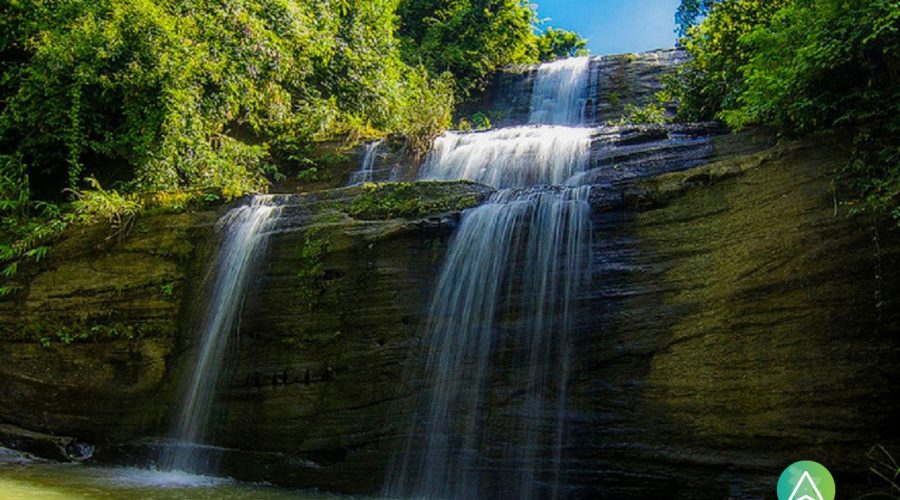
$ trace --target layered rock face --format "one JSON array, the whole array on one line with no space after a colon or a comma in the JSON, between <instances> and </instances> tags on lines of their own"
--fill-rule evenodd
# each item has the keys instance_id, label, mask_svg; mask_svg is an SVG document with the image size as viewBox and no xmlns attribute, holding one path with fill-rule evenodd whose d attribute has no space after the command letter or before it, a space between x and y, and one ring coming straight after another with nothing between
<instances>
[{"instance_id":1,"label":"layered rock face","mask_svg":"<svg viewBox=\"0 0 900 500\"><path fill-rule=\"evenodd\" d=\"M832 192L832 172L844 162L845 151L829 138L778 148L636 183L629 202L649 209L598 213L592 306L582 334L580 377L572 392L580 410L573 417L574 484L594 484L576 489L577 495L622 497L631 494L710 498L768 496L784 466L797 460L812 459L829 465L845 495L863 494L877 489L866 480L867 452L877 443L896 450L899 445L893 424L900 414L892 382L900 372L897 354L900 313L897 288L900 253L896 231L878 227L867 217L849 217Z\"/></svg>"},{"instance_id":2,"label":"layered rock face","mask_svg":"<svg viewBox=\"0 0 900 500\"><path fill-rule=\"evenodd\" d=\"M684 51L677 49L662 49L642 53L599 56L592 57L590 61L590 85L585 115L588 124L601 125L621 118L628 105L641 106L657 102L655 94L663 89L658 77L673 71L686 56ZM532 92L538 65L512 67L497 74L488 84L480 99L461 105L459 116L468 117L477 112L487 113L496 128L526 124L529 120ZM674 113L674 103L667 103L665 109Z\"/></svg>"},{"instance_id":3,"label":"layered rock face","mask_svg":"<svg viewBox=\"0 0 900 500\"><path fill-rule=\"evenodd\" d=\"M897 274L900 252L896 234L880 229L876 248L871 220L835 210L830 175L845 157L838 147L807 142L736 156L677 173L611 186L621 201L612 209L602 188L596 196L593 280L578 315L576 352L565 448L567 495L586 498L658 495L695 498L754 497L769 493L781 470L792 461L810 457L828 464L847 493L871 491L865 477L866 453L872 445L900 446L890 425L900 414L891 383L900 370L896 357L898 332ZM257 293L248 302L241 351L222 406L222 445L253 451L233 455L231 473L281 482L349 492L377 492L408 424L408 402L422 384L402 385L404 375L417 360L423 309L452 224L429 224L386 241L370 242L366 239L322 259L324 280L311 301L295 299L296 281L284 276L304 265L295 252L308 244L299 233L286 233L276 241ZM503 445L504 421L518 406L517 394L500 389L492 399L497 446Z\"/></svg>"},{"instance_id":4,"label":"layered rock face","mask_svg":"<svg viewBox=\"0 0 900 500\"><path fill-rule=\"evenodd\" d=\"M53 247L46 261L19 272L28 276L24 289L11 298L0 303L0 323L3 333L0 343L0 421L36 431L75 436L91 442L106 442L130 439L153 432L166 413L172 396L166 389L170 357L176 356L175 345L182 326L181 307L192 296L192 280L211 249L206 245L215 213L203 212L186 215L153 216L141 219L123 240L101 226L77 229Z\"/></svg>"},{"instance_id":5,"label":"layered rock face","mask_svg":"<svg viewBox=\"0 0 900 500\"><path fill-rule=\"evenodd\" d=\"M843 496L869 493L866 452L876 443L900 451L900 439L892 425L900 415L894 383L898 375L900 238L866 216L850 216L831 179L846 157L842 139L831 137L775 146L766 134L719 135L716 126L702 125L605 127L595 130L586 182L592 184L593 250L590 285L578 301L563 447L564 495L575 498L624 497L720 498L769 496L782 469L794 460L815 459L833 470ZM426 305L461 211L484 201L492 189L472 183L404 183L334 189L291 196L247 295L211 422L222 457L222 473L244 479L348 493L379 493L409 425L410 402L424 389L420 380L404 380L420 366ZM13 299L1 302L0 422L29 430L70 436L97 445L97 461L146 463L156 457L155 439L166 435L178 384L195 357L192 309L217 240L212 224L228 207L210 211L143 218L121 242L99 227L70 234L41 266L29 271L28 286ZM613 68L623 67L634 96L650 96L655 88L634 65L676 55L602 58L608 92L614 92ZM501 446L524 392L500 387L490 398L494 446ZM0 443L30 443L38 437L3 427ZM491 475L515 464L496 463L496 471L485 471L489 491L503 491ZM598 122L618 112L610 106L597 109ZM500 323L513 326L518 319L510 313ZM517 368L501 360L497 373ZM515 74L508 82L527 82Z\"/></svg>"}]
</instances>

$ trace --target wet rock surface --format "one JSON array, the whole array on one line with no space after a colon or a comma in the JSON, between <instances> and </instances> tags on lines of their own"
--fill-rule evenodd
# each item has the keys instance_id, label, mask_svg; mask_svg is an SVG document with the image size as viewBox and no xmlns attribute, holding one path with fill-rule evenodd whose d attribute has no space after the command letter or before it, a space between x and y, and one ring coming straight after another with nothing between
<instances>
[{"instance_id":1,"label":"wet rock surface","mask_svg":"<svg viewBox=\"0 0 900 500\"><path fill-rule=\"evenodd\" d=\"M614 211L598 214L591 322L581 333L581 372L572 388L576 409L572 428L573 484L595 484L575 488L572 495L621 497L632 494L695 498L770 496L782 468L798 459L814 459L830 467L844 496L862 495L878 489L866 478L867 451L878 443L897 450L899 437L893 425L900 411L892 382L900 371L897 355L900 312L896 274L900 260L897 232L877 229L867 217L848 217L846 209L836 205L830 177L846 154L829 139L788 145L767 152L643 182L657 200L674 185L680 194L645 211ZM699 178L710 183L689 186Z\"/></svg>"},{"instance_id":2,"label":"wet rock surface","mask_svg":"<svg viewBox=\"0 0 900 500\"><path fill-rule=\"evenodd\" d=\"M593 123L600 124L619 119L624 113L628 105L641 107L657 102L656 93L664 89L659 78L674 71L679 63L683 62L688 57L685 51L678 49L662 49L634 54L622 54L596 57L592 62L593 80L587 116L591 118ZM670 114L675 112L675 104L666 102L664 107Z\"/></svg>"},{"instance_id":3,"label":"wet rock surface","mask_svg":"<svg viewBox=\"0 0 900 500\"><path fill-rule=\"evenodd\" d=\"M642 107L657 102L656 95L663 88L659 79L661 75L673 72L679 63L686 58L685 52L677 49L662 49L640 53L598 56L591 57L590 67L591 71L590 88L584 114L586 125L603 125L620 119L628 106ZM531 97L537 66L514 66L497 73L477 99L462 104L457 114L466 118L477 112L485 112L489 117L494 128L527 124L529 120ZM670 114L674 112L674 103L666 103L662 106Z\"/></svg>"},{"instance_id":4,"label":"wet rock surface","mask_svg":"<svg viewBox=\"0 0 900 500\"><path fill-rule=\"evenodd\" d=\"M567 494L574 497L649 495L700 498L766 495L781 469L795 459L812 458L828 465L847 491L866 493L865 453L872 445L900 446L895 429L898 324L897 281L900 253L896 232L880 228L876 248L872 221L836 205L830 177L846 155L834 138L785 144L766 150L767 137L707 136L693 149L671 145L672 130L614 130L617 138L641 137L622 158L646 159L662 151L671 172L657 175L610 175L604 159L595 160L595 220L593 280L578 316L575 367L569 395L569 431L565 446ZM215 411L222 471L239 478L353 493L377 493L408 423L407 402L422 386L401 384L416 357L426 302L462 206L482 201L492 190L472 183L413 183L406 199L433 198L415 217L397 217L356 201L375 188L362 186L293 196L241 313L241 328ZM48 345L23 337L0 342L3 423L99 444L96 460L141 463L156 456L152 436L164 436L178 372L190 363L193 342L186 317L193 289L211 249L213 212L150 219L147 230L113 244L88 233L70 239L33 279L27 293L2 307L5 328L26 318L73 322L98 310L157 327L157 334ZM498 439L503 436L503 407L515 408L518 393L514 389L496 394ZM90 279L73 271L100 262L103 279ZM160 292L160 283L175 285L172 298Z\"/></svg>"},{"instance_id":5,"label":"wet rock surface","mask_svg":"<svg viewBox=\"0 0 900 500\"><path fill-rule=\"evenodd\" d=\"M0 424L0 455L0 464L7 463L23 463L34 459L38 456L56 460L69 461L83 461L91 458L93 451L91 446L78 442L75 438L41 433L27 430L12 425Z\"/></svg>"},{"instance_id":6,"label":"wet rock surface","mask_svg":"<svg viewBox=\"0 0 900 500\"><path fill-rule=\"evenodd\" d=\"M176 355L175 342L181 327L182 302L190 299L193 279L209 250L208 242L215 213L203 212L192 214L150 216L139 220L127 235L114 235L101 226L73 229L51 249L47 259L20 272L28 278L22 291L0 303L0 421L35 431L72 436L95 443L116 442L154 431L167 412L171 396L166 384L170 358Z\"/></svg>"},{"instance_id":7,"label":"wet rock surface","mask_svg":"<svg viewBox=\"0 0 900 500\"><path fill-rule=\"evenodd\" d=\"M900 454L896 382L898 374L900 236L867 217L850 215L832 186L833 173L846 160L847 144L835 136L777 145L764 131L729 135L713 124L596 127L586 183L593 185L593 260L591 282L578 313L564 447L565 495L574 498L622 497L749 498L771 495L780 470L797 459L815 459L833 470L842 496L870 493L866 453L876 443ZM221 472L236 478L347 493L378 493L409 425L409 402L423 389L421 381L403 382L418 363L427 301L461 211L484 201L493 190L470 182L366 185L287 195L288 200L259 272L250 285L214 412L215 441L209 451L220 459ZM213 225L222 211L147 217L120 241L97 227L69 235L40 267L28 271L27 287L14 299L0 302L0 424L18 427L0 435L0 446L18 446L63 460L56 439L97 444L97 461L144 464L154 460L167 430L177 382L193 361L192 309L216 241ZM599 59L594 114L597 124L617 117L625 103L644 104L658 88L653 76L680 56L674 51ZM494 124L514 124L528 108L529 67L498 76L486 99L510 111ZM506 426L528 388L501 387L490 397L494 449L504 445ZM490 480L515 464L497 462L483 474ZM391 175L391 160L385 155L379 175ZM510 313L500 322L511 330L519 319ZM511 363L498 367L499 376L517 368Z\"/></svg>"},{"instance_id":8,"label":"wet rock surface","mask_svg":"<svg viewBox=\"0 0 900 500\"><path fill-rule=\"evenodd\" d=\"M865 454L873 444L900 445L890 424L899 414L890 382L898 374L896 272L900 251L895 233L881 233L878 254L873 246L871 221L834 209L830 175L844 153L824 143L792 144L630 184L655 200L652 204L596 211L593 283L579 316L576 367L570 390L570 428L565 449L567 495L585 498L660 495L689 498L752 497L768 494L782 468L796 459L811 458L827 463L847 492L866 493ZM314 300L300 300L303 282L289 276L306 265L296 253L307 244L301 233L285 233L274 240L268 266L247 306L240 352L222 403L222 445L252 452L226 460L234 474L259 474L271 481L349 492L378 492L385 470L409 423L404 411L410 395L422 387L401 385L421 331L425 303L453 224L433 226L386 240L364 238L322 258L321 279L312 292ZM515 409L520 392L505 389L494 395L498 447L502 442L504 412Z\"/></svg>"}]
</instances>

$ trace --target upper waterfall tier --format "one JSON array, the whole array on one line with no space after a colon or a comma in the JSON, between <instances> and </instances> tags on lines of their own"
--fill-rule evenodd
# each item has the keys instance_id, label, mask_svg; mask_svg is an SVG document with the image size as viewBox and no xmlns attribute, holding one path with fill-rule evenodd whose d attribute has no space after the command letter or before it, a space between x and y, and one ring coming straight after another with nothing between
<instances>
[{"instance_id":1,"label":"upper waterfall tier","mask_svg":"<svg viewBox=\"0 0 900 500\"><path fill-rule=\"evenodd\" d=\"M423 179L467 179L500 188L551 184L562 185L574 175L585 170L589 159L592 129L551 126L535 127L515 127L468 134L450 132L436 139L432 149L419 175Z\"/></svg>"},{"instance_id":2,"label":"upper waterfall tier","mask_svg":"<svg viewBox=\"0 0 900 500\"><path fill-rule=\"evenodd\" d=\"M687 56L683 49L663 49L643 53L595 56L588 58L567 59L549 64L507 67L492 76L484 92L471 101L460 104L459 116L469 116L478 111L488 114L494 127L515 126L530 123L593 125L600 125L622 119L630 106L642 107L658 101L656 95L663 87L660 76L674 73ZM584 80L582 101L576 108L577 114L568 121L559 121L549 117L568 105L561 105L565 92L555 93L543 86L551 81L547 79L553 69L582 63L585 71L578 76ZM669 114L675 111L675 102L669 102L664 105ZM542 102L547 97L554 101ZM543 116L536 116L534 112L540 112ZM556 77L564 76L561 71Z\"/></svg>"},{"instance_id":3,"label":"upper waterfall tier","mask_svg":"<svg viewBox=\"0 0 900 500\"><path fill-rule=\"evenodd\" d=\"M529 119L530 124L579 125L584 123L584 110L588 95L590 75L590 57L578 57L559 60L554 62L542 64L538 68L531 99L531 111Z\"/></svg>"}]
</instances>

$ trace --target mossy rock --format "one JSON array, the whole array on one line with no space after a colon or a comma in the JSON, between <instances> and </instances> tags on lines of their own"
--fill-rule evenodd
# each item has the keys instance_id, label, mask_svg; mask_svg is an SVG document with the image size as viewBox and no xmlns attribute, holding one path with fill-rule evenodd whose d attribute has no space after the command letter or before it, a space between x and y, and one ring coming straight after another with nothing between
<instances>
[{"instance_id":1,"label":"mossy rock","mask_svg":"<svg viewBox=\"0 0 900 500\"><path fill-rule=\"evenodd\" d=\"M354 218L364 220L380 220L396 218L418 218L442 213L459 211L476 206L486 198L488 191L478 184L467 181L457 181L455 182L405 182L376 184L368 183L358 187L359 192L343 210Z\"/></svg>"}]
</instances>

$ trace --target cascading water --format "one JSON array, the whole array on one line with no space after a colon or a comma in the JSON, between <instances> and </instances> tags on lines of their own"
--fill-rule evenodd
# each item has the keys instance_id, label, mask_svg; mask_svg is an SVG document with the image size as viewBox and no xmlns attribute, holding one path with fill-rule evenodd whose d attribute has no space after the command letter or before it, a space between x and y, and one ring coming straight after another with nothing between
<instances>
[{"instance_id":1,"label":"cascading water","mask_svg":"<svg viewBox=\"0 0 900 500\"><path fill-rule=\"evenodd\" d=\"M587 128L552 126L526 126L508 128L476 133L448 133L436 139L431 152L418 177L424 179L467 179L500 188L518 186L563 184L575 174L585 169L589 154L592 130Z\"/></svg>"},{"instance_id":2,"label":"cascading water","mask_svg":"<svg viewBox=\"0 0 900 500\"><path fill-rule=\"evenodd\" d=\"M190 472L210 472L204 465L202 445L210 438L208 425L213 402L229 341L229 336L235 332L247 285L260 256L265 253L268 240L286 197L275 195L256 195L247 204L232 209L217 222L216 230L222 234L215 262L209 269L203 283L204 303L198 315L199 344L197 358L187 383L172 433L177 443L166 448L160 458L160 468L167 470L178 470Z\"/></svg>"},{"instance_id":3,"label":"cascading water","mask_svg":"<svg viewBox=\"0 0 900 500\"><path fill-rule=\"evenodd\" d=\"M382 141L381 139L367 144L359 170L351 175L348 186L358 185L367 182L371 182L373 179L373 171L374 167Z\"/></svg>"},{"instance_id":4,"label":"cascading water","mask_svg":"<svg viewBox=\"0 0 900 500\"><path fill-rule=\"evenodd\" d=\"M559 60L551 63L542 64L538 69L532 94L529 124L579 125L584 123L584 110L588 97L588 87L590 80L590 57L579 57Z\"/></svg>"},{"instance_id":5,"label":"cascading water","mask_svg":"<svg viewBox=\"0 0 900 500\"><path fill-rule=\"evenodd\" d=\"M427 381L427 389L416 405L403 453L393 466L386 493L391 496L451 498L558 496L564 470L562 466L572 318L581 285L589 274L591 230L590 221L589 187L574 185L589 164L592 129L560 126L526 126L469 134L449 133L437 139L419 177L425 179L470 179L500 188L486 203L464 213L437 280L430 305L424 343L428 350L422 378ZM573 124L581 123L582 96L588 81L586 59L554 62L539 68L531 119ZM503 414L494 414L501 400Z\"/></svg>"}]
</instances>

